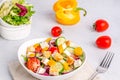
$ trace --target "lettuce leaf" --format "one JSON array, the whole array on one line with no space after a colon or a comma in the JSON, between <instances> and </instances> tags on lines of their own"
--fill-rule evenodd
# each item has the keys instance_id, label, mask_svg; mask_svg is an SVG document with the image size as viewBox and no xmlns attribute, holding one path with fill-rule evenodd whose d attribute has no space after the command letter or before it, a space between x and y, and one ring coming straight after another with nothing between
<instances>
[{"instance_id":1,"label":"lettuce leaf","mask_svg":"<svg viewBox=\"0 0 120 80\"><path fill-rule=\"evenodd\" d=\"M12 25L18 26L21 25L26 24L30 24L31 23L30 20L31 16L36 12L32 10L33 8L33 6L28 4L24 4L24 5L27 9L27 13L23 16L19 16L19 12L22 11L15 5L13 6L9 14L8 15L3 17L2 19L6 22ZM21 0L21 1L22 1L23 0Z\"/></svg>"},{"instance_id":2,"label":"lettuce leaf","mask_svg":"<svg viewBox=\"0 0 120 80\"><path fill-rule=\"evenodd\" d=\"M17 3L21 4L25 3L25 0L12 0L13 5L14 4Z\"/></svg>"}]
</instances>

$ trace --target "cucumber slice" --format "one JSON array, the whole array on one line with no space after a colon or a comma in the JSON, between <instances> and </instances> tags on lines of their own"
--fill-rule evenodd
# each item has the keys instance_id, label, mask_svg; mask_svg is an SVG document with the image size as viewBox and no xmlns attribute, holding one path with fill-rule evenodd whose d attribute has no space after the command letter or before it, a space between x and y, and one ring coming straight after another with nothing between
<instances>
[{"instance_id":1,"label":"cucumber slice","mask_svg":"<svg viewBox=\"0 0 120 80\"><path fill-rule=\"evenodd\" d=\"M64 43L66 41L65 37L60 37L55 40L57 41L55 41L57 46L59 46L59 45Z\"/></svg>"},{"instance_id":2,"label":"cucumber slice","mask_svg":"<svg viewBox=\"0 0 120 80\"><path fill-rule=\"evenodd\" d=\"M62 72L64 69L63 65L61 64L63 63L57 62L55 66L58 71L58 72Z\"/></svg>"},{"instance_id":3,"label":"cucumber slice","mask_svg":"<svg viewBox=\"0 0 120 80\"><path fill-rule=\"evenodd\" d=\"M63 72L64 68L62 64L63 63L58 62L57 61L55 65L50 67L50 74L53 75L58 75Z\"/></svg>"},{"instance_id":4,"label":"cucumber slice","mask_svg":"<svg viewBox=\"0 0 120 80\"><path fill-rule=\"evenodd\" d=\"M83 62L85 60L85 56L84 51L83 53L80 57L81 61Z\"/></svg>"},{"instance_id":5,"label":"cucumber slice","mask_svg":"<svg viewBox=\"0 0 120 80\"><path fill-rule=\"evenodd\" d=\"M70 53L74 53L74 47L67 47L65 50L69 51Z\"/></svg>"}]
</instances>

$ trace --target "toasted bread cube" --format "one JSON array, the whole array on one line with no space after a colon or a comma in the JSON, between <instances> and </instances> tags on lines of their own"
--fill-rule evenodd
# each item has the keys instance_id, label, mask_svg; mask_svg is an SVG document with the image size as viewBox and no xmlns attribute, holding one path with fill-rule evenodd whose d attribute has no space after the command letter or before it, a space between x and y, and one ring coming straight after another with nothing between
<instances>
[{"instance_id":1,"label":"toasted bread cube","mask_svg":"<svg viewBox=\"0 0 120 80\"><path fill-rule=\"evenodd\" d=\"M74 59L71 57L67 57L67 62L70 66L71 65L74 63Z\"/></svg>"},{"instance_id":2,"label":"toasted bread cube","mask_svg":"<svg viewBox=\"0 0 120 80\"><path fill-rule=\"evenodd\" d=\"M49 74L51 75L55 75L55 76L59 75L59 73L57 69L51 68L50 69Z\"/></svg>"},{"instance_id":3,"label":"toasted bread cube","mask_svg":"<svg viewBox=\"0 0 120 80\"><path fill-rule=\"evenodd\" d=\"M50 38L48 38L44 41L48 43L52 40L51 36Z\"/></svg>"},{"instance_id":4,"label":"toasted bread cube","mask_svg":"<svg viewBox=\"0 0 120 80\"><path fill-rule=\"evenodd\" d=\"M44 51L43 54L44 57L49 58L51 55L51 51Z\"/></svg>"},{"instance_id":5,"label":"toasted bread cube","mask_svg":"<svg viewBox=\"0 0 120 80\"><path fill-rule=\"evenodd\" d=\"M36 48L41 45L38 43L37 43L32 46L35 48Z\"/></svg>"},{"instance_id":6,"label":"toasted bread cube","mask_svg":"<svg viewBox=\"0 0 120 80\"><path fill-rule=\"evenodd\" d=\"M27 52L34 52L35 50L36 49L32 46L30 46L27 48Z\"/></svg>"},{"instance_id":7,"label":"toasted bread cube","mask_svg":"<svg viewBox=\"0 0 120 80\"><path fill-rule=\"evenodd\" d=\"M59 53L63 53L64 49L63 50L62 44L58 46L58 49Z\"/></svg>"},{"instance_id":8,"label":"toasted bread cube","mask_svg":"<svg viewBox=\"0 0 120 80\"><path fill-rule=\"evenodd\" d=\"M49 66L54 66L56 63L57 62L52 59L50 59L48 63Z\"/></svg>"},{"instance_id":9,"label":"toasted bread cube","mask_svg":"<svg viewBox=\"0 0 120 80\"><path fill-rule=\"evenodd\" d=\"M63 65L64 66L64 70L69 70L70 68L67 62L63 60L60 60L60 61Z\"/></svg>"},{"instance_id":10,"label":"toasted bread cube","mask_svg":"<svg viewBox=\"0 0 120 80\"><path fill-rule=\"evenodd\" d=\"M67 47L65 43L58 46L59 53L63 53L64 49Z\"/></svg>"},{"instance_id":11,"label":"toasted bread cube","mask_svg":"<svg viewBox=\"0 0 120 80\"><path fill-rule=\"evenodd\" d=\"M55 51L52 55L55 60L58 61L63 59L63 57L60 53L56 52Z\"/></svg>"},{"instance_id":12,"label":"toasted bread cube","mask_svg":"<svg viewBox=\"0 0 120 80\"><path fill-rule=\"evenodd\" d=\"M33 52L28 52L27 55L27 57L35 57L35 53Z\"/></svg>"}]
</instances>

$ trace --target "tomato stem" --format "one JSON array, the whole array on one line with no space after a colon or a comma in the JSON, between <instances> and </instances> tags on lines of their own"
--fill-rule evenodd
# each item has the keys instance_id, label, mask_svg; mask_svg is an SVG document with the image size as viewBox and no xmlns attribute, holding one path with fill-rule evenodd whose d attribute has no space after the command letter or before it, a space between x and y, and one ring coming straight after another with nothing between
<instances>
[{"instance_id":1,"label":"tomato stem","mask_svg":"<svg viewBox=\"0 0 120 80\"><path fill-rule=\"evenodd\" d=\"M96 28L96 24L94 22L93 27L95 30Z\"/></svg>"},{"instance_id":2,"label":"tomato stem","mask_svg":"<svg viewBox=\"0 0 120 80\"><path fill-rule=\"evenodd\" d=\"M78 7L74 9L77 11L80 10L84 11L84 14L82 15L86 16L87 15L87 11L83 8Z\"/></svg>"}]
</instances>

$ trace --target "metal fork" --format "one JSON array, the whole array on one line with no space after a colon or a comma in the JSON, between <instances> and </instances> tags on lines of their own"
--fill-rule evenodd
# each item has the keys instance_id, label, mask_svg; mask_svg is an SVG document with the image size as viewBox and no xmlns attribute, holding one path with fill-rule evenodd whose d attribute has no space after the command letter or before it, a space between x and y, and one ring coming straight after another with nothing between
<instances>
[{"instance_id":1,"label":"metal fork","mask_svg":"<svg viewBox=\"0 0 120 80\"><path fill-rule=\"evenodd\" d=\"M106 72L108 69L114 56L114 53L111 52L107 52L105 56L100 64L97 68L96 70L91 76L88 80L93 80L96 76L97 74Z\"/></svg>"}]
</instances>

